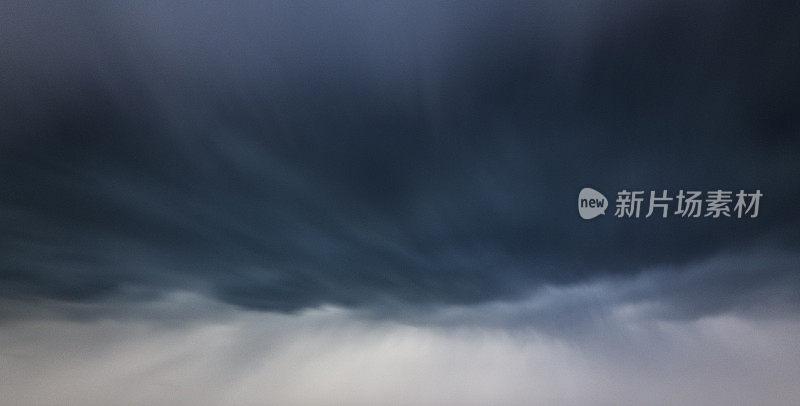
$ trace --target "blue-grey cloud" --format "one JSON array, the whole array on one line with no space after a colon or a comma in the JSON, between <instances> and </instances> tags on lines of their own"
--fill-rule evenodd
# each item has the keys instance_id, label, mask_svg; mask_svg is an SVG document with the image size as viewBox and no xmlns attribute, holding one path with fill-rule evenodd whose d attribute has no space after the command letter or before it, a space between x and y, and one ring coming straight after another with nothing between
<instances>
[{"instance_id":1,"label":"blue-grey cloud","mask_svg":"<svg viewBox=\"0 0 800 406\"><path fill-rule=\"evenodd\" d=\"M583 283L603 277L623 277L654 268L677 270L720 253L765 246L780 252L798 252L798 101L800 58L796 4L642 2L625 6L600 1L585 3L466 2L460 5L387 3L269 2L174 4L163 3L56 5L34 3L2 5L4 61L0 89L0 294L11 299L93 300L134 290L145 296L176 290L198 291L236 305L269 310L294 310L326 304L378 308L387 303L467 305L525 297L543 286ZM575 213L574 196L585 185L607 192L623 189L761 189L765 195L758 219L610 221L583 222ZM729 309L778 279L796 289L796 262L792 259L761 272L731 273L708 285L706 305L671 311L699 314Z\"/></svg>"}]
</instances>

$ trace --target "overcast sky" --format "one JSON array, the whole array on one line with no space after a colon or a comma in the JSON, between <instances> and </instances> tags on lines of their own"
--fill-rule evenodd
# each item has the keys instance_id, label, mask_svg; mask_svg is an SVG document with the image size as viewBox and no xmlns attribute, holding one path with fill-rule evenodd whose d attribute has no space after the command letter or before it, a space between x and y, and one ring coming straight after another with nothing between
<instances>
[{"instance_id":1,"label":"overcast sky","mask_svg":"<svg viewBox=\"0 0 800 406\"><path fill-rule=\"evenodd\" d=\"M800 215L800 7L796 2L694 1L353 1L144 2L5 2L0 5L0 366L0 396L19 404L377 404L392 401L411 404L798 404L800 372ZM613 199L619 190L761 190L759 217L615 219L610 213L588 222L577 215L576 196L583 187L593 187Z\"/></svg>"}]
</instances>

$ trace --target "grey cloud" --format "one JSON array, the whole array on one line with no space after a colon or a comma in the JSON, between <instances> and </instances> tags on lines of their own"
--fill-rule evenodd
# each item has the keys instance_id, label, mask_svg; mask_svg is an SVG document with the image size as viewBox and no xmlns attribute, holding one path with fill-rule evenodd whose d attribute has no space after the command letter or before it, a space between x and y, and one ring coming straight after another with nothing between
<instances>
[{"instance_id":1,"label":"grey cloud","mask_svg":"<svg viewBox=\"0 0 800 406\"><path fill-rule=\"evenodd\" d=\"M778 251L797 252L798 151L796 106L798 53L796 5L753 5L740 2L702 4L643 2L623 7L596 1L578 8L559 3L471 2L456 6L397 3L258 3L183 5L139 1L123 5L92 3L82 5L4 4L3 39L8 63L3 71L0 164L0 278L4 297L98 300L130 287L152 291L189 290L209 294L236 305L267 310L297 310L327 303L364 308L386 302L462 305L522 298L543 285L566 286L608 276L628 276L651 268L677 269L721 251L741 249L763 243ZM761 217L753 220L581 221L575 212L574 195L586 185L608 193L624 188L760 188L765 194ZM752 297L761 285L794 278L791 261L735 282L712 285L718 305L724 297Z\"/></svg>"},{"instance_id":2,"label":"grey cloud","mask_svg":"<svg viewBox=\"0 0 800 406\"><path fill-rule=\"evenodd\" d=\"M391 398L399 404L481 404L499 401L511 405L532 403L634 405L700 404L707 405L748 404L783 405L796 403L800 396L796 385L797 367L796 336L800 332L797 320L754 320L724 314L693 321L657 321L621 316L609 318L600 331L584 341L542 334L534 328L515 332L476 325L453 329L360 319L345 309L324 308L291 315L226 309L227 317L174 326L146 319L121 321L111 319L84 321L23 319L4 325L0 332L0 361L9 368L0 369L0 395L13 404L197 404L231 405L261 403L300 404L375 404ZM200 298L188 299L170 298L151 308L196 308L200 304L212 310L220 304Z\"/></svg>"}]
</instances>

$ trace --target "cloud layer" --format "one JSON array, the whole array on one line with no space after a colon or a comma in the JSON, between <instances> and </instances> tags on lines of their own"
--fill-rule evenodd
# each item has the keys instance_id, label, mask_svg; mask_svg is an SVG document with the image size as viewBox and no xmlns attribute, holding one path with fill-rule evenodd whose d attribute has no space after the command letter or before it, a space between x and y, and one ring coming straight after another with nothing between
<instances>
[{"instance_id":1,"label":"cloud layer","mask_svg":"<svg viewBox=\"0 0 800 406\"><path fill-rule=\"evenodd\" d=\"M349 311L330 307L292 315L239 310L189 294L176 294L140 309L141 313L172 315L178 308L191 313L201 307L225 315L176 325L147 318L74 320L60 318L20 320L4 324L0 334L2 369L0 393L10 404L110 404L129 405L160 404L312 404L316 405L393 403L415 405L503 404L712 405L746 404L787 405L800 401L800 392L795 384L800 360L795 349L800 327L797 319L763 320L723 314L695 320L660 320L642 316L633 305L599 316L591 335L580 338L549 334L527 326L511 330L476 322L453 328L365 319ZM507 310L514 311L518 305L509 303Z\"/></svg>"},{"instance_id":2,"label":"cloud layer","mask_svg":"<svg viewBox=\"0 0 800 406\"><path fill-rule=\"evenodd\" d=\"M800 5L796 2L762 4L743 1L493 1L431 2L313 1L145 2L3 2L0 7L0 399L11 404L220 404L357 404L799 405L800 267L800 114ZM619 190L741 189L764 192L758 219L580 219L574 201L584 186L612 196Z\"/></svg>"},{"instance_id":3,"label":"cloud layer","mask_svg":"<svg viewBox=\"0 0 800 406\"><path fill-rule=\"evenodd\" d=\"M796 97L800 64L793 7L732 2L702 4L653 2L619 5L598 1L581 5L468 2L458 6L393 4L267 3L165 5L160 2L80 5L7 4L3 25L8 61L3 71L0 225L0 273L3 295L93 300L136 285L155 292L176 289L207 292L226 302L267 310L294 310L326 304L357 306L388 300L416 303L464 304L525 296L543 283L575 283L605 274L630 275L655 266L680 266L718 252L768 245L777 250L798 250L798 161ZM575 193L587 185L610 194L622 189L761 189L764 193L760 218L753 220L582 221L575 213Z\"/></svg>"},{"instance_id":4,"label":"cloud layer","mask_svg":"<svg viewBox=\"0 0 800 406\"><path fill-rule=\"evenodd\" d=\"M247 310L186 291L144 300L136 291L97 303L44 300L32 305L28 300L6 300L0 332L0 360L4 365L0 394L13 404L210 404L229 405L266 404L371 404L387 402L412 405L501 403L505 404L710 405L744 404L789 405L800 400L795 382L800 370L796 347L799 326L795 285L781 278L797 261L796 255L777 252L733 253L679 269L653 269L632 277L603 278L569 286L545 286L524 299L412 310L405 305L355 309L327 306L291 314ZM747 293L726 296L735 286Z\"/></svg>"}]
</instances>

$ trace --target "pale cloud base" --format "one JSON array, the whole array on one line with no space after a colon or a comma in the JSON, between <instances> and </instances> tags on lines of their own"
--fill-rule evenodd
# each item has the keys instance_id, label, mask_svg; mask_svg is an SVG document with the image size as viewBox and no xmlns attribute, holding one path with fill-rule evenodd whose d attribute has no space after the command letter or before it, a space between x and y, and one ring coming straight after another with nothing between
<instances>
[{"instance_id":1,"label":"pale cloud base","mask_svg":"<svg viewBox=\"0 0 800 406\"><path fill-rule=\"evenodd\" d=\"M629 306L604 314L600 329L585 330L581 336L548 334L530 327L497 327L478 323L468 326L376 321L339 308L324 308L293 315L242 311L195 295L173 295L156 304L141 304L153 312L161 306L166 314L183 308L202 309L222 317L200 317L176 327L147 317L74 319L53 317L7 320L0 329L0 396L7 405L369 405L381 404L422 405L544 404L553 405L800 405L800 354L797 350L800 322L792 319L757 320L733 315L720 315L689 321L665 321L642 316Z\"/></svg>"}]
</instances>

